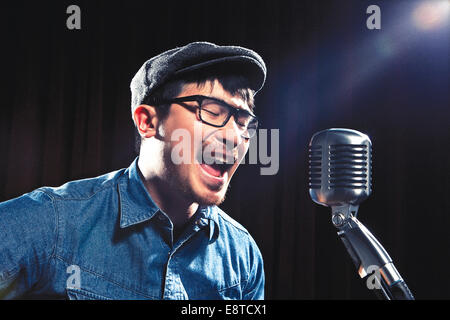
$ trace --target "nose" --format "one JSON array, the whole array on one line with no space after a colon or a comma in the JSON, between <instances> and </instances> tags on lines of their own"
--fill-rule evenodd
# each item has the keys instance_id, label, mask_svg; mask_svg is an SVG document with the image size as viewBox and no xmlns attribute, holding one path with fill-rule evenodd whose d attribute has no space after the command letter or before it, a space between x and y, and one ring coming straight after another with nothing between
<instances>
[{"instance_id":1,"label":"nose","mask_svg":"<svg viewBox=\"0 0 450 320\"><path fill-rule=\"evenodd\" d=\"M236 148L237 147L243 143L244 139L242 136L242 130L237 124L234 119L234 116L232 116L224 127L221 128L220 132L221 133L217 135L217 138L222 140L221 142L226 145L227 149L227 150Z\"/></svg>"}]
</instances>

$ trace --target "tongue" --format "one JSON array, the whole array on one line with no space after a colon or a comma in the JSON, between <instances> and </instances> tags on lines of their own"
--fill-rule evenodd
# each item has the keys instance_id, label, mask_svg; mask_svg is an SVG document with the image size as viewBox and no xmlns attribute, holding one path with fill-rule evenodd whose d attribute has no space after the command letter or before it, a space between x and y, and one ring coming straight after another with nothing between
<instances>
[{"instance_id":1,"label":"tongue","mask_svg":"<svg viewBox=\"0 0 450 320\"><path fill-rule=\"evenodd\" d=\"M222 176L222 172L216 168L210 165L205 164L201 164L202 168L206 171L213 176L218 177Z\"/></svg>"}]
</instances>

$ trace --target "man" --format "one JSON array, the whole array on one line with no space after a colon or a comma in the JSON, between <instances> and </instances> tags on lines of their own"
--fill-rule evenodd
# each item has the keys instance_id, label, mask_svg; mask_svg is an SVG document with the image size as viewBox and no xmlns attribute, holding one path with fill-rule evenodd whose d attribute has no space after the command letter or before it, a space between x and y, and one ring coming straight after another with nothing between
<instances>
[{"instance_id":1,"label":"man","mask_svg":"<svg viewBox=\"0 0 450 320\"><path fill-rule=\"evenodd\" d=\"M252 51L241 47L219 46L204 42L197 42L165 52L147 61L136 74L131 83L132 101L132 115L139 137L139 157L127 168L95 178L70 182L58 188L43 187L23 196L0 204L0 298L20 298L119 299L264 299L264 275L262 257L257 246L247 230L217 207L223 201L230 180L249 147L249 140L257 128L257 119L253 111L253 96L265 83L266 67L260 56Z\"/></svg>"}]
</instances>

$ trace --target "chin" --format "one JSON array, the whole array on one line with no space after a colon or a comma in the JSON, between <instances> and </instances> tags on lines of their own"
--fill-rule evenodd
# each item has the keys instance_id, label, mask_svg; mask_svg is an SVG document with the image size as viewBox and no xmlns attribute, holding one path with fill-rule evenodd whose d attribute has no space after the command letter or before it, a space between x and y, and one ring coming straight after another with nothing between
<instances>
[{"instance_id":1,"label":"chin","mask_svg":"<svg viewBox=\"0 0 450 320\"><path fill-rule=\"evenodd\" d=\"M192 200L202 205L219 205L224 202L226 194L230 181L229 176L229 172L224 173L222 177L215 177L208 175L208 173L201 169L199 164L192 166L187 179L185 180L187 189L188 189Z\"/></svg>"},{"instance_id":2,"label":"chin","mask_svg":"<svg viewBox=\"0 0 450 320\"><path fill-rule=\"evenodd\" d=\"M180 178L172 180L172 185L182 193L190 201L195 202L203 206L218 205L222 204L226 197L226 193L228 189L230 180L231 172L227 172L221 178L217 178L209 176L202 171L199 165L187 166L188 170L173 171L173 175ZM185 169L180 167L179 167L175 169Z\"/></svg>"},{"instance_id":3,"label":"chin","mask_svg":"<svg viewBox=\"0 0 450 320\"><path fill-rule=\"evenodd\" d=\"M199 203L200 205L204 205L208 206L213 205L218 205L222 204L226 197L226 192L224 191L215 192L210 190L205 191L193 192L194 193L193 197L195 202Z\"/></svg>"}]
</instances>

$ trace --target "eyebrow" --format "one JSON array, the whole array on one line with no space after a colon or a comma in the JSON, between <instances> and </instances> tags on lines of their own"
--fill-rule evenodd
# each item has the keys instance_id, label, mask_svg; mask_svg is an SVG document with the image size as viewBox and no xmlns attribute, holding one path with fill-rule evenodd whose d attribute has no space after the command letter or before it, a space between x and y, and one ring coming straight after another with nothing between
<instances>
[{"instance_id":1,"label":"eyebrow","mask_svg":"<svg viewBox=\"0 0 450 320\"><path fill-rule=\"evenodd\" d=\"M255 116L254 110L253 112L254 107L252 107L243 99L241 100L245 102L243 103L248 106L248 110L239 106L237 106L227 102L224 100L217 97L208 95L204 97L213 98L211 99L216 100L228 105L234 108L246 111L250 113L251 115Z\"/></svg>"}]
</instances>

